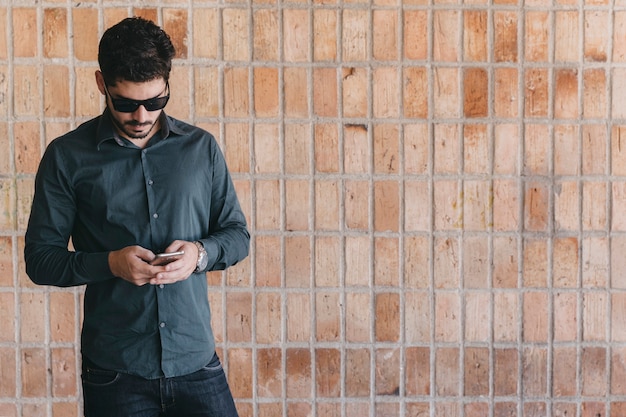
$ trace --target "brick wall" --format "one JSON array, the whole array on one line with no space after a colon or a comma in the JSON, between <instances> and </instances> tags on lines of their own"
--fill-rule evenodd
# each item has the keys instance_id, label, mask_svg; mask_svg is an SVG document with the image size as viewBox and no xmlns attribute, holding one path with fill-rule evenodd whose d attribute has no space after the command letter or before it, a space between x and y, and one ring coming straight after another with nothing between
<instances>
[{"instance_id":1,"label":"brick wall","mask_svg":"<svg viewBox=\"0 0 626 417\"><path fill-rule=\"evenodd\" d=\"M626 416L626 146L626 35L626 3L622 0L469 0L465 3L449 0L374 0L136 1L0 0L0 417L72 417L81 415L78 344L83 290L36 287L25 277L22 252L35 172L46 142L102 111L103 101L94 82L97 42L104 29L132 13L156 20L170 33L178 49L168 113L211 130L220 139L253 235L251 257L227 272L207 274L219 346L242 417L353 417L370 416L505 417Z\"/></svg>"}]
</instances>

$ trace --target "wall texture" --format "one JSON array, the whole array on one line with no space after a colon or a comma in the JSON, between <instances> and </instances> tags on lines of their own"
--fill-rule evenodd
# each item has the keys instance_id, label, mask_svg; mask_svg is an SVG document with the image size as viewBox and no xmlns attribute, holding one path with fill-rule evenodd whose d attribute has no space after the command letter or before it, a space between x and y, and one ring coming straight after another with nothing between
<instances>
[{"instance_id":1,"label":"wall texture","mask_svg":"<svg viewBox=\"0 0 626 417\"><path fill-rule=\"evenodd\" d=\"M79 356L82 288L60 289L33 286L25 275L22 254L34 176L45 143L102 111L104 102L95 85L97 42L104 29L126 16L141 15L155 20L170 33L178 49L168 113L211 130L218 137L234 177L253 234L251 257L225 273L207 275L220 349L242 417L416 417L610 417L626 416L626 4L625 0L332 0L180 0L138 1L0 0L0 417L72 417L81 415Z\"/></svg>"}]
</instances>

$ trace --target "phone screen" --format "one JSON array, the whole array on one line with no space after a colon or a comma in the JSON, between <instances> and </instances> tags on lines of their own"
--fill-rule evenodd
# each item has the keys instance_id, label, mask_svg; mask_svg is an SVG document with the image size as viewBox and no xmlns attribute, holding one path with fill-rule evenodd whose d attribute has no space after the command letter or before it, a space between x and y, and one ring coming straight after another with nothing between
<instances>
[{"instance_id":1,"label":"phone screen","mask_svg":"<svg viewBox=\"0 0 626 417\"><path fill-rule=\"evenodd\" d=\"M165 265L172 262L176 260L182 255L184 254L184 251L177 251L179 252L161 253L156 255L154 259L150 262L150 264L156 266L160 266Z\"/></svg>"}]
</instances>

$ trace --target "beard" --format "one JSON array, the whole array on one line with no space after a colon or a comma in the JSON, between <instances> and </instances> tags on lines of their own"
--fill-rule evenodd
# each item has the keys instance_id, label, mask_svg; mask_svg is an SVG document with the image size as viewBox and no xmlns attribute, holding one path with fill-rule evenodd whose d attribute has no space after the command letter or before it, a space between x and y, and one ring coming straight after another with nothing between
<instances>
[{"instance_id":1,"label":"beard","mask_svg":"<svg viewBox=\"0 0 626 417\"><path fill-rule=\"evenodd\" d=\"M123 135L130 139L135 139L139 140L146 139L153 131L155 126L159 120L160 114L152 121L143 122L141 123L135 120L132 120L124 122L119 121L111 111L110 115L114 125ZM138 134L127 127L137 127L139 126L151 126L145 133Z\"/></svg>"}]
</instances>

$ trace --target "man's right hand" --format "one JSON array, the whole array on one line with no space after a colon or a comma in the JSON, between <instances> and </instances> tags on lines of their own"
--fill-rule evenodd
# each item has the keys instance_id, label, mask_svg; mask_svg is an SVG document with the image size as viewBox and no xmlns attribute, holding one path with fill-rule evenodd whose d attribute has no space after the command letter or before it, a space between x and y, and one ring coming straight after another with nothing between
<instances>
[{"instance_id":1,"label":"man's right hand","mask_svg":"<svg viewBox=\"0 0 626 417\"><path fill-rule=\"evenodd\" d=\"M137 286L142 286L149 283L150 279L154 278L155 274L155 266L151 266L148 262L152 261L156 255L153 252L140 246L130 246L119 250L110 252L108 258L110 268L113 275L121 278Z\"/></svg>"}]
</instances>

